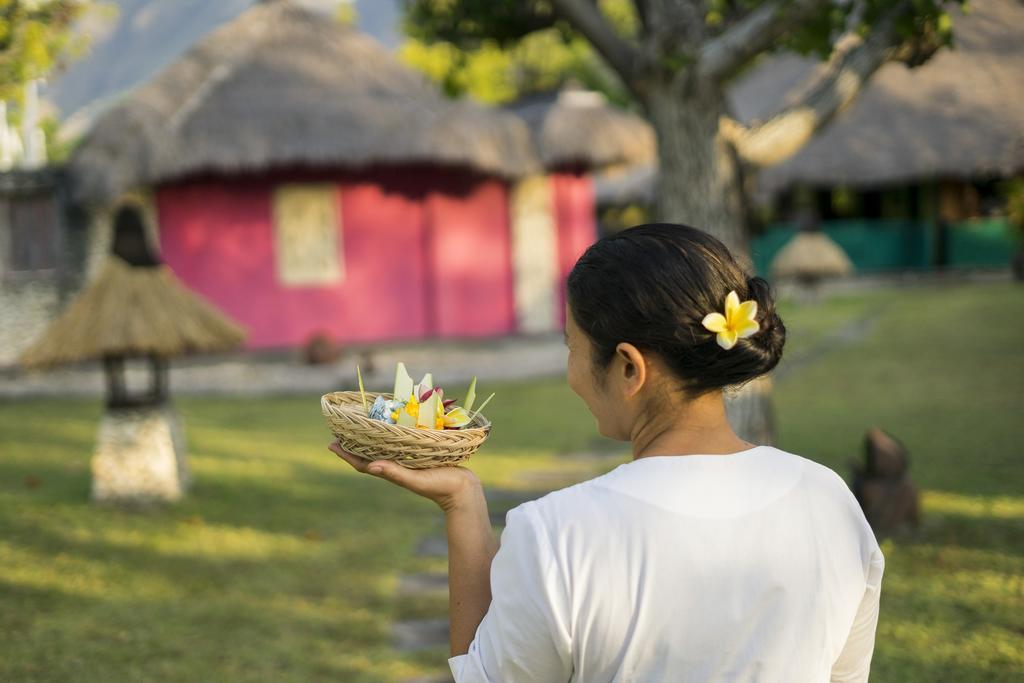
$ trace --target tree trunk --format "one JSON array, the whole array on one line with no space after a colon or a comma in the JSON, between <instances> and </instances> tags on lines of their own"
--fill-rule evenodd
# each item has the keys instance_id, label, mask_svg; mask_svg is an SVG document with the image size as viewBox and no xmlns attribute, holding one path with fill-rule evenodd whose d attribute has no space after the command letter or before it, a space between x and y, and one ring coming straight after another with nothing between
<instances>
[{"instance_id":1,"label":"tree trunk","mask_svg":"<svg viewBox=\"0 0 1024 683\"><path fill-rule=\"evenodd\" d=\"M680 93L678 86L670 83L651 88L646 99L648 114L658 136L659 172L656 211L659 220L685 224L700 228L719 238L745 266L749 266L749 246L744 225L744 205L738 160L730 144L719 135L719 121L723 111L723 93L716 85L708 84Z\"/></svg>"},{"instance_id":2,"label":"tree trunk","mask_svg":"<svg viewBox=\"0 0 1024 683\"><path fill-rule=\"evenodd\" d=\"M673 82L650 84L644 98L649 118L657 133L660 169L655 210L658 220L686 224L706 231L723 241L744 268L753 274L746 228L745 206L740 164L732 146L719 135L719 121L724 109L724 95L717 85L709 83L681 85L678 79ZM731 424L740 437L755 444L774 445L775 432L770 379L764 378L748 384L737 392L726 392L726 406Z\"/></svg>"}]
</instances>

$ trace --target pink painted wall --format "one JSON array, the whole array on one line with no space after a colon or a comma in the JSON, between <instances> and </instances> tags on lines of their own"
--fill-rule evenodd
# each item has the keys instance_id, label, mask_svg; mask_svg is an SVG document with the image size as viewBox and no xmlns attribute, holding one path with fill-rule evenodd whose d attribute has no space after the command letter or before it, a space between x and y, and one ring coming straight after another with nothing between
<instances>
[{"instance_id":1,"label":"pink painted wall","mask_svg":"<svg viewBox=\"0 0 1024 683\"><path fill-rule=\"evenodd\" d=\"M560 326L564 328L565 321L566 283L567 277L578 259L588 247L597 240L597 231L593 183L589 175L569 172L560 172L551 174L551 182L554 199L555 222L557 230L557 235L559 286L559 304L557 313Z\"/></svg>"},{"instance_id":2,"label":"pink painted wall","mask_svg":"<svg viewBox=\"0 0 1024 683\"><path fill-rule=\"evenodd\" d=\"M507 196L504 183L439 169L420 168L354 173L297 172L230 178L204 177L164 186L156 191L163 258L184 282L248 328L250 348L297 346L303 344L314 332L325 331L338 341L362 342L435 336L476 336L511 332L513 315ZM336 182L341 203L342 240L338 241L346 275L338 285L293 287L280 285L275 273L271 194L276 184L296 181Z\"/></svg>"}]
</instances>

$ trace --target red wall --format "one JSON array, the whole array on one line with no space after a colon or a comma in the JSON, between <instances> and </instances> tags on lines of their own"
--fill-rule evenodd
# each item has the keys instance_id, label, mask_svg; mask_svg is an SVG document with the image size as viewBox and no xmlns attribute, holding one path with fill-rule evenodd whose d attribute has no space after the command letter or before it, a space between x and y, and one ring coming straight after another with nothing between
<instances>
[{"instance_id":1,"label":"red wall","mask_svg":"<svg viewBox=\"0 0 1024 683\"><path fill-rule=\"evenodd\" d=\"M249 329L249 347L282 347L303 344L315 331L325 331L338 341L372 341L440 336L496 336L514 331L514 311L506 184L497 180L438 168L413 168L356 173L295 172L231 178L205 177L160 187L156 193L163 258L186 284L201 294ZM341 283L329 286L282 287L275 273L271 194L276 184L301 181L337 183L341 207L341 249L345 274Z\"/></svg>"},{"instance_id":2,"label":"red wall","mask_svg":"<svg viewBox=\"0 0 1024 683\"><path fill-rule=\"evenodd\" d=\"M426 204L429 237L426 241L431 272L434 333L443 336L477 336L513 332L515 328L514 291L512 279L511 232L507 190L504 184L493 181L471 185L469 177L450 177L439 179L440 188L429 193Z\"/></svg>"},{"instance_id":3,"label":"red wall","mask_svg":"<svg viewBox=\"0 0 1024 683\"><path fill-rule=\"evenodd\" d=\"M587 248L597 240L594 190L591 177L582 173L562 172L551 174L551 181L554 199L555 222L557 229L559 287L560 291L558 317L560 326L564 327L565 322L566 280L575 263Z\"/></svg>"}]
</instances>

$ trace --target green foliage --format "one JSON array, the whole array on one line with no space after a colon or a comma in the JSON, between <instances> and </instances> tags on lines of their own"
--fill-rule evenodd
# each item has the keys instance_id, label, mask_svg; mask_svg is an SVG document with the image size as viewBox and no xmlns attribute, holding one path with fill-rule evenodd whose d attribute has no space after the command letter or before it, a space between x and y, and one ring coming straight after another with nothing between
<instances>
[{"instance_id":1,"label":"green foliage","mask_svg":"<svg viewBox=\"0 0 1024 683\"><path fill-rule=\"evenodd\" d=\"M708 28L710 35L715 35L732 24L737 20L762 4L765 0L704 0L704 14L705 24Z\"/></svg>"},{"instance_id":2,"label":"green foliage","mask_svg":"<svg viewBox=\"0 0 1024 683\"><path fill-rule=\"evenodd\" d=\"M78 0L37 0L30 2L23 0L0 0L0 99L20 101L22 95L21 88L24 83L32 79L44 77L65 60L74 57L84 49L84 40L74 38L68 30L73 21L81 15L87 4Z\"/></svg>"},{"instance_id":3,"label":"green foliage","mask_svg":"<svg viewBox=\"0 0 1024 683\"><path fill-rule=\"evenodd\" d=\"M1004 181L1000 184L1000 190L1006 202L1006 214L1017 235L1019 241L1024 242L1024 176Z\"/></svg>"},{"instance_id":4,"label":"green foliage","mask_svg":"<svg viewBox=\"0 0 1024 683\"><path fill-rule=\"evenodd\" d=\"M468 93L478 100L489 103L502 103L514 99L518 91L514 82L513 57L509 52L505 51L494 41L486 41L472 51L464 51L449 42L423 43L415 39L410 39L400 49L399 56L405 63L416 68L440 85L447 94L453 97Z\"/></svg>"},{"instance_id":5,"label":"green foliage","mask_svg":"<svg viewBox=\"0 0 1024 683\"><path fill-rule=\"evenodd\" d=\"M894 3L890 0L865 0L861 2L830 3L827 9L799 25L780 43L779 48L826 59L832 53L835 38L850 28L865 38L871 31L873 26L887 13L892 10ZM904 40L915 47L923 62L939 46L951 46L953 40L952 21L947 10L952 6L966 7L967 0L959 0L949 3L938 0L911 0L913 11L903 15L897 23L897 29ZM857 17L852 14L862 9L862 13Z\"/></svg>"},{"instance_id":6,"label":"green foliage","mask_svg":"<svg viewBox=\"0 0 1024 683\"><path fill-rule=\"evenodd\" d=\"M358 10L353 0L346 0L339 3L335 13L335 18L338 22L348 26L353 26L357 24L358 20Z\"/></svg>"},{"instance_id":7,"label":"green foliage","mask_svg":"<svg viewBox=\"0 0 1024 683\"><path fill-rule=\"evenodd\" d=\"M406 3L405 30L409 37L400 50L401 60L425 74L450 96L468 95L483 102L498 104L509 102L525 94L550 90L571 77L585 86L603 92L616 102L628 103L626 91L595 53L588 42L554 17L548 2L477 2L473 0L413 0ZM615 27L625 36L634 35L638 27L636 14L629 0L603 0L600 7Z\"/></svg>"},{"instance_id":8,"label":"green foliage","mask_svg":"<svg viewBox=\"0 0 1024 683\"><path fill-rule=\"evenodd\" d=\"M475 46L486 40L493 40L504 46L520 39L531 32L552 27L558 23L564 31L569 29L556 20L550 2L542 0L405 0L405 19L403 27L408 36L424 41L442 40L458 44L462 48Z\"/></svg>"},{"instance_id":9,"label":"green foliage","mask_svg":"<svg viewBox=\"0 0 1024 683\"><path fill-rule=\"evenodd\" d=\"M399 56L407 64L424 73L450 96L468 95L477 100L493 104L507 103L524 94L549 90L558 86L568 77L574 77L588 87L604 91L617 101L624 101L624 92L618 88L604 65L594 54L587 42L576 36L566 37L554 28L532 32L516 43L503 47L498 41L485 41L472 48L461 48L447 41L426 43L414 38L408 39L400 49Z\"/></svg>"},{"instance_id":10,"label":"green foliage","mask_svg":"<svg viewBox=\"0 0 1024 683\"><path fill-rule=\"evenodd\" d=\"M520 93L542 88L542 84L574 77L609 93L616 101L627 101L626 91L605 68L597 79L594 64L598 59L570 25L558 17L548 0L406 0L405 30L411 42L406 52L407 63L422 70L452 94L468 93L487 101L503 101L509 91ZM860 2L826 3L821 12L797 22L772 50L787 50L826 59L832 54L836 38L851 28L865 37L894 4L889 0L864 0ZM904 15L896 25L906 42L905 60L912 66L923 62L939 47L952 44L952 22L943 0L912 0L912 11ZM709 39L723 32L762 3L758 0L705 0L703 10L705 26ZM598 5L607 20L625 39L644 40L635 6L631 0L600 0ZM676 72L694 64L694 46L659 45L656 61L663 69ZM537 73L537 64L523 64L517 54L518 46L539 34L547 34L542 41L552 59ZM499 79L500 85L480 82L484 77ZM441 56L431 54L433 44L440 44ZM966 9L966 0L957 0L953 4Z\"/></svg>"},{"instance_id":11,"label":"green foliage","mask_svg":"<svg viewBox=\"0 0 1024 683\"><path fill-rule=\"evenodd\" d=\"M72 24L88 12L95 12L97 17L116 15L116 7L106 3L95 3L85 0L0 0L0 100L12 103L13 107L8 112L8 123L20 125L26 83L32 80L46 77L83 53L88 48L88 40L82 35L75 35L71 30ZM48 160L59 162L66 158L73 143L58 141L59 120L52 115L43 117L39 123L46 136Z\"/></svg>"}]
</instances>

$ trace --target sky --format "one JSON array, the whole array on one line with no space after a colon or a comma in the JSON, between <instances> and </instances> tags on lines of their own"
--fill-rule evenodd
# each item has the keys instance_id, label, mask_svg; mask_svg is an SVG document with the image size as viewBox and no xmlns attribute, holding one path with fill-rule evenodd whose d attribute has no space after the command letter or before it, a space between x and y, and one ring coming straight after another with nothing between
<instances>
[{"instance_id":1,"label":"sky","mask_svg":"<svg viewBox=\"0 0 1024 683\"><path fill-rule=\"evenodd\" d=\"M93 115L126 90L148 80L211 30L241 13L260 0L104 0L106 4L116 6L116 12L93 14L82 23L81 30L90 36L92 45L88 53L72 63L66 71L51 80L44 88L43 95L57 110L61 119L73 132L82 128ZM355 0L361 28L392 49L399 43L400 0ZM299 0L314 9L330 13L338 6L340 0Z\"/></svg>"}]
</instances>

